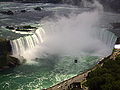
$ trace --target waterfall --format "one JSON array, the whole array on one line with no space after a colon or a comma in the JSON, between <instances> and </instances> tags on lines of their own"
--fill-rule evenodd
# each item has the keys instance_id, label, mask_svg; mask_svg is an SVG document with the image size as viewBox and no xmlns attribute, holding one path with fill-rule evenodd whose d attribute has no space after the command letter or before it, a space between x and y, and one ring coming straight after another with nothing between
<instances>
[{"instance_id":1,"label":"waterfall","mask_svg":"<svg viewBox=\"0 0 120 90\"><path fill-rule=\"evenodd\" d=\"M35 34L23 37L20 38L12 41L11 42L12 47L13 55L18 55L22 56L28 60L29 59L39 58L41 54L46 53L50 54L66 55L76 56L85 55L99 56L103 57L107 55L110 55L114 46L116 40L116 36L112 33L106 30L101 30L104 29L99 26L100 20L102 17L101 12L103 12L103 10L102 5L101 5L96 1L95 0L93 6L96 7L93 11L85 12L79 14L69 15L69 19L68 17L58 16L57 21L56 18L51 20L44 20L40 22L44 25L43 26L38 28L35 33Z\"/></svg>"},{"instance_id":2,"label":"waterfall","mask_svg":"<svg viewBox=\"0 0 120 90\"><path fill-rule=\"evenodd\" d=\"M56 26L56 24L54 25L51 23L53 26L51 26L48 24L45 25L49 27L46 27L45 30L41 27L40 27L36 30L35 34L23 37L20 38L15 40L11 41L12 51L14 56L22 56L27 59L31 59L38 58L40 55L41 48L38 47L42 46L46 52L54 54L59 52L62 51L61 53L66 54L78 56L82 53L84 52L85 54L83 55L90 55L101 56L103 57L107 55L110 55L111 53L117 38L112 32L105 30L96 30L101 28L93 28L92 27L93 31L85 31L84 33L84 30L91 29L88 25L88 28L84 28L86 27L82 24L83 25L76 28L78 28L80 27L85 29L81 30L80 31L80 32L69 31L65 30L66 31L60 31L64 28L67 28L65 27L62 28L58 27L61 29L55 30L58 28L54 27ZM75 37L73 33L75 33L76 36ZM64 24L64 23L60 21L60 22ZM72 27L68 28L69 29ZM75 29L74 27L73 29ZM77 38L78 37L80 38Z\"/></svg>"},{"instance_id":3,"label":"waterfall","mask_svg":"<svg viewBox=\"0 0 120 90\"><path fill-rule=\"evenodd\" d=\"M96 37L103 42L108 46L110 46L108 47L112 50L114 46L117 39L116 35L111 32L107 30L101 30L96 32Z\"/></svg>"},{"instance_id":4,"label":"waterfall","mask_svg":"<svg viewBox=\"0 0 120 90\"><path fill-rule=\"evenodd\" d=\"M99 30L96 30L94 33L95 38L99 39L101 41L106 45L108 50L106 55L105 53L105 56L107 56L111 54L112 52L117 39L117 36L113 33L107 30L103 29Z\"/></svg>"},{"instance_id":5,"label":"waterfall","mask_svg":"<svg viewBox=\"0 0 120 90\"><path fill-rule=\"evenodd\" d=\"M44 42L43 39L45 32L40 26L35 32L33 35L32 35L21 37L18 39L11 41L11 43L13 55L20 55L29 50L35 47L40 45L40 44Z\"/></svg>"}]
</instances>

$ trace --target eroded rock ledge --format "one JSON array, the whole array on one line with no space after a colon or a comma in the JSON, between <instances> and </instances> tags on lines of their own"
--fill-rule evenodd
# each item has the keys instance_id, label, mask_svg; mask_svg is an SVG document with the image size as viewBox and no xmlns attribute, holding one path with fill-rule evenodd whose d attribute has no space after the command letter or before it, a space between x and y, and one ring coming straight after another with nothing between
<instances>
[{"instance_id":1,"label":"eroded rock ledge","mask_svg":"<svg viewBox=\"0 0 120 90\"><path fill-rule=\"evenodd\" d=\"M0 71L13 67L15 67L21 64L20 63L20 62L17 58L10 56L11 54L11 48L10 41L2 38L0 38Z\"/></svg>"}]
</instances>

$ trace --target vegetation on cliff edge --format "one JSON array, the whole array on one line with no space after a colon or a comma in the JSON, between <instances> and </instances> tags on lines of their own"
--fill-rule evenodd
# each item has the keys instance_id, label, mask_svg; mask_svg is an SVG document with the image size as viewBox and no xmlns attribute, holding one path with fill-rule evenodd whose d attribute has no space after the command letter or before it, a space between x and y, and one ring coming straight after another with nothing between
<instances>
[{"instance_id":1,"label":"vegetation on cliff edge","mask_svg":"<svg viewBox=\"0 0 120 90\"><path fill-rule=\"evenodd\" d=\"M101 67L97 67L97 69L94 69L96 70L90 72L87 77L87 81L86 83L89 88L89 90L120 90L120 54L118 54L115 59L115 60L112 58L107 58L104 63Z\"/></svg>"}]
</instances>

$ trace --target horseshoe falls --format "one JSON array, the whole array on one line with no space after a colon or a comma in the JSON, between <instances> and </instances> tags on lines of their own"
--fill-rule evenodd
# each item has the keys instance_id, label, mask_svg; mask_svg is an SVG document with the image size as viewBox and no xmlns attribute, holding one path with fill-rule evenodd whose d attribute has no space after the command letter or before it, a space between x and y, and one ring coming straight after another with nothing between
<instances>
[{"instance_id":1,"label":"horseshoe falls","mask_svg":"<svg viewBox=\"0 0 120 90\"><path fill-rule=\"evenodd\" d=\"M33 50L34 49L36 48L34 47L40 46L43 42L43 37L45 36L45 32L40 26L33 35L25 36L26 37L21 37L18 39L11 41L12 51L13 55L17 56L15 55L19 56L23 56L23 54L26 54L27 52L27 54ZM29 54L28 57L30 57Z\"/></svg>"},{"instance_id":2,"label":"horseshoe falls","mask_svg":"<svg viewBox=\"0 0 120 90\"><path fill-rule=\"evenodd\" d=\"M97 11L99 10L95 10L90 12L85 12L67 17L63 17L57 16L58 17L57 20L51 19L53 20L43 20L33 35L32 35L21 37L12 41L11 42L12 47L13 55L18 56L23 56L26 60L27 61L28 59L34 61L35 58L39 58L45 55L46 54L50 55L67 56L75 56L73 57L90 55L95 56L104 57L111 54L112 51L116 40L116 36L112 33L108 31L104 28L100 27L99 22L101 18L100 12Z\"/></svg>"},{"instance_id":3,"label":"horseshoe falls","mask_svg":"<svg viewBox=\"0 0 120 90\"><path fill-rule=\"evenodd\" d=\"M61 82L68 79L73 77L91 68L97 64L101 58L103 58L111 54L115 43L117 38L114 34L108 31L111 28L108 28L104 27L104 23L101 21L103 20L103 16L106 13L102 11L101 6L97 3L91 6L95 7L98 6L97 8L82 8L74 6L61 4L53 5L55 4L28 3L26 4L12 3L12 6L8 3L4 5L8 8L15 10L19 8L25 9L29 11L23 14L19 14L22 16L22 19L18 20L20 16L16 13L16 17L8 16L3 16L1 17L3 21L0 24L15 25L13 24L22 25L30 24L35 25L37 24L37 28L32 34L28 35L20 36L18 39L17 35L23 35L10 31L6 29L3 30L2 31L0 27L1 32L0 35L6 36L6 38L8 34L10 38L15 38L10 40L10 43L12 47L12 56L17 57L20 61L25 60L25 63L17 67L8 69L8 70L1 72L0 73L0 89L3 90L41 90L45 88L48 88ZM43 7L44 10L40 12L38 11L34 11L32 7L39 6ZM40 18L42 14L46 16L42 19L38 19ZM73 61L77 59L77 64ZM110 22L106 20L106 21L105 24L106 23ZM13 22L11 24L11 18ZM29 14L30 16L27 15Z\"/></svg>"}]
</instances>

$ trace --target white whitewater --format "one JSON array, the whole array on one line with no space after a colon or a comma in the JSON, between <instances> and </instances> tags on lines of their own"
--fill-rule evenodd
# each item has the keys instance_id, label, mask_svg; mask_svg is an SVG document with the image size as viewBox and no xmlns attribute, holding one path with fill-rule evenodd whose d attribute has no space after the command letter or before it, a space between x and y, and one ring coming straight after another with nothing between
<instances>
[{"instance_id":1,"label":"white whitewater","mask_svg":"<svg viewBox=\"0 0 120 90\"><path fill-rule=\"evenodd\" d=\"M13 40L11 41L12 51L13 56L19 57L20 56L26 57L24 56L28 55L28 57L30 57L31 60L31 57L29 55L31 55L29 53L33 52L31 50L43 43L43 39L45 34L45 32L40 26L35 32L33 35L31 35L19 38L20 39Z\"/></svg>"},{"instance_id":2,"label":"white whitewater","mask_svg":"<svg viewBox=\"0 0 120 90\"><path fill-rule=\"evenodd\" d=\"M112 33L108 31L102 29L99 24L103 13L102 7L96 0L92 5L94 8L94 10L89 12L84 12L80 14L70 15L69 18L63 17L58 16L57 20L46 20L42 21L43 26L38 28L35 33L35 34L17 39L12 41L11 42L13 53L14 56L22 56L26 59L28 60L38 58L43 54L45 53L49 54L68 55L77 56L84 55L99 56L103 57L107 55L111 54L113 48L116 40L116 36Z\"/></svg>"}]
</instances>

